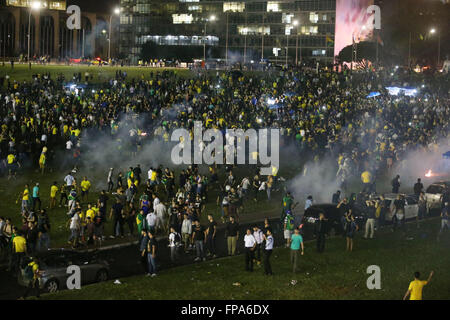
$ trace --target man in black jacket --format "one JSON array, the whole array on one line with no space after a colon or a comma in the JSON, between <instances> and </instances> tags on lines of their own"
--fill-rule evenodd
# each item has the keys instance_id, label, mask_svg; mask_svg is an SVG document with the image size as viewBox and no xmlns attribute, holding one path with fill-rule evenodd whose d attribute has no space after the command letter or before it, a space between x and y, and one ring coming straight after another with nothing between
<instances>
[{"instance_id":1,"label":"man in black jacket","mask_svg":"<svg viewBox=\"0 0 450 320\"><path fill-rule=\"evenodd\" d=\"M325 219L324 213L320 213L319 216L319 220L315 223L317 224L316 228L317 242L317 250L320 254L324 251L325 247L325 236L327 232L327 219Z\"/></svg>"},{"instance_id":2,"label":"man in black jacket","mask_svg":"<svg viewBox=\"0 0 450 320\"><path fill-rule=\"evenodd\" d=\"M234 216L230 216L230 222L227 223L226 228L227 241L228 253L229 256L237 254L236 253L236 249L237 241L239 237L239 224L235 221Z\"/></svg>"}]
</instances>

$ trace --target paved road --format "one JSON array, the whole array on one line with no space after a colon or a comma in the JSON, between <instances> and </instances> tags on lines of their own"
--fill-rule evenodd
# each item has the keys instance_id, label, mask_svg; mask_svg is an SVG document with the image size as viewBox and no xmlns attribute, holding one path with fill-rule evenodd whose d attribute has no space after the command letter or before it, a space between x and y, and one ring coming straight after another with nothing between
<instances>
[{"instance_id":1,"label":"paved road","mask_svg":"<svg viewBox=\"0 0 450 320\"><path fill-rule=\"evenodd\" d=\"M141 274L145 271L140 261L140 254L138 245L134 243L113 246L116 248L98 251L98 256L109 262L111 269L110 279L114 279ZM165 237L158 240L157 266L160 270L177 266L195 263L194 260L196 256L195 251L187 254L179 250L179 259L175 265L170 262L170 250L168 247L168 239ZM15 278L5 271L6 267L0 268L0 299L18 299L23 293L25 288L19 286ZM216 234L216 249L218 257L222 257L227 256L227 251L225 235L225 228L219 227ZM273 231L275 242L279 245L283 243L283 232L278 218L270 220ZM237 247L238 253L242 253L244 249L243 237L247 227L252 227L256 223L240 223L240 234ZM258 223L262 228L262 223Z\"/></svg>"}]
</instances>

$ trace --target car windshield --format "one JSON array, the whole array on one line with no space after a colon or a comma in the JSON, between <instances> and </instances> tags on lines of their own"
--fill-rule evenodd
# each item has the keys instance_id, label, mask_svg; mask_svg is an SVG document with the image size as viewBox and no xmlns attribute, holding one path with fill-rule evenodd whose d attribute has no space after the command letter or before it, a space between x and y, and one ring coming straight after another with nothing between
<instances>
[{"instance_id":1,"label":"car windshield","mask_svg":"<svg viewBox=\"0 0 450 320\"><path fill-rule=\"evenodd\" d=\"M427 188L426 193L433 194L439 194L443 193L443 187L438 185L432 185Z\"/></svg>"}]
</instances>

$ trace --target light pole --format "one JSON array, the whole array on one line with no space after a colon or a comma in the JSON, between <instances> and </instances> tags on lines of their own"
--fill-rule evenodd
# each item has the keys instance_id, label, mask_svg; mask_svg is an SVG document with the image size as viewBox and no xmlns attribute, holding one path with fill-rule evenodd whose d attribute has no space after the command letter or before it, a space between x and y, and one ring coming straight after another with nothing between
<instances>
[{"instance_id":1,"label":"light pole","mask_svg":"<svg viewBox=\"0 0 450 320\"><path fill-rule=\"evenodd\" d=\"M215 21L216 17L213 15L208 19L206 19L204 27L204 40L203 38L204 46L203 50L204 52L204 59L203 59L206 65L206 30L208 21L213 21L211 22Z\"/></svg>"},{"instance_id":2,"label":"light pole","mask_svg":"<svg viewBox=\"0 0 450 320\"><path fill-rule=\"evenodd\" d=\"M248 29L246 26L243 30L244 34L244 66L246 63L246 55L247 39L247 35Z\"/></svg>"},{"instance_id":3,"label":"light pole","mask_svg":"<svg viewBox=\"0 0 450 320\"><path fill-rule=\"evenodd\" d=\"M108 64L111 59L111 45L112 27L112 19L114 15L118 15L120 14L120 10L119 8L115 8L113 14L110 15L109 28L108 43Z\"/></svg>"},{"instance_id":4,"label":"light pole","mask_svg":"<svg viewBox=\"0 0 450 320\"><path fill-rule=\"evenodd\" d=\"M438 32L438 54L437 67L439 66L440 62L440 46L441 48L440 39L440 32ZM430 31L431 34L435 34L437 32L435 28L432 28Z\"/></svg>"},{"instance_id":5,"label":"light pole","mask_svg":"<svg viewBox=\"0 0 450 320\"><path fill-rule=\"evenodd\" d=\"M261 62L263 61L264 57L264 27L265 29L264 24L264 18L265 16L263 12L262 21L262 31L261 48Z\"/></svg>"},{"instance_id":6,"label":"light pole","mask_svg":"<svg viewBox=\"0 0 450 320\"><path fill-rule=\"evenodd\" d=\"M31 30L31 19L32 11L34 8L37 12L40 9L41 5L42 4L38 1L34 1L36 2L32 2L30 9L29 15L28 28L28 53L27 57L29 62L30 60L30 40L31 34L30 36Z\"/></svg>"},{"instance_id":7,"label":"light pole","mask_svg":"<svg viewBox=\"0 0 450 320\"><path fill-rule=\"evenodd\" d=\"M226 16L226 49L225 56L226 64L228 67L228 11L227 9Z\"/></svg>"},{"instance_id":8,"label":"light pole","mask_svg":"<svg viewBox=\"0 0 450 320\"><path fill-rule=\"evenodd\" d=\"M298 44L299 40L298 33L298 24L299 24L298 20L294 20L293 23L293 24L296 28L296 50L295 61L295 65L298 66Z\"/></svg>"}]
</instances>

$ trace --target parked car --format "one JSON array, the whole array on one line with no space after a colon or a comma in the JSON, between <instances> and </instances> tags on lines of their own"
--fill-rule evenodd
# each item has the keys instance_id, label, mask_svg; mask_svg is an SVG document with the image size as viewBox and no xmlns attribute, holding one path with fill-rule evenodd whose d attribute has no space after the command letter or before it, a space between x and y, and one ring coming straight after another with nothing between
<instances>
[{"instance_id":1,"label":"parked car","mask_svg":"<svg viewBox=\"0 0 450 320\"><path fill-rule=\"evenodd\" d=\"M328 234L332 235L335 234L341 234L344 232L343 227L341 221L342 215L340 209L338 209L336 204L318 204L310 207L306 210L302 220L306 232L311 232L312 230L315 234L316 223L319 219L319 214L323 213L327 222L328 230ZM365 222L365 218L361 211L355 209L353 213L356 222L360 229L362 228Z\"/></svg>"},{"instance_id":2,"label":"parked car","mask_svg":"<svg viewBox=\"0 0 450 320\"><path fill-rule=\"evenodd\" d=\"M109 265L106 261L99 259L95 253L82 253L70 250L60 249L52 249L47 252L37 255L42 273L42 277L40 283L40 287L47 292L55 292L59 290L67 288L66 284L68 276L72 275L67 273L67 268L72 265L76 265L80 267L81 273L81 285L108 280L110 270ZM24 268L25 270L26 265L24 265L22 271L19 275L18 279L19 285L28 286L29 280L25 279Z\"/></svg>"},{"instance_id":3,"label":"parked car","mask_svg":"<svg viewBox=\"0 0 450 320\"><path fill-rule=\"evenodd\" d=\"M430 210L437 209L441 209L443 205L444 194L446 193L450 193L450 181L439 181L441 182L436 182L432 184L426 189L425 196L427 200L428 209Z\"/></svg>"},{"instance_id":4,"label":"parked car","mask_svg":"<svg viewBox=\"0 0 450 320\"><path fill-rule=\"evenodd\" d=\"M405 219L409 219L416 218L418 215L419 210L418 205L418 200L416 195L410 195L400 194L400 195L404 197L405 201ZM397 198L399 194L385 194L384 196L385 200L385 206L387 209L385 215L385 221L392 221L393 216L395 207L394 206L394 202ZM381 199L377 196L371 198L374 200L378 200Z\"/></svg>"}]
</instances>

